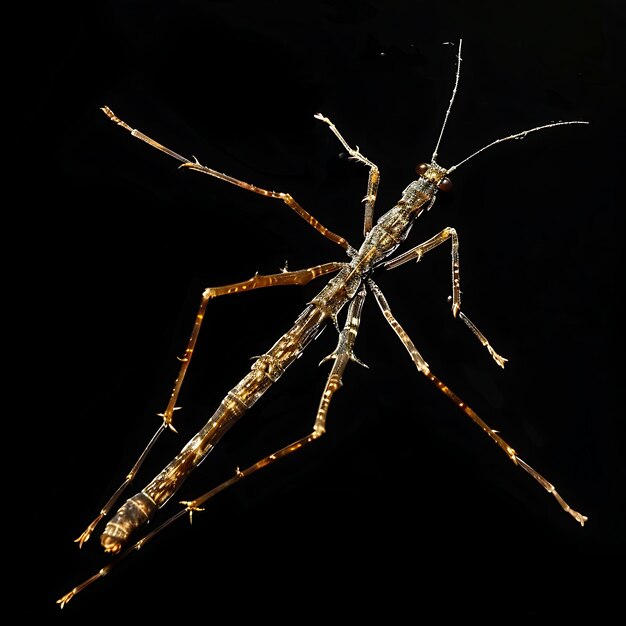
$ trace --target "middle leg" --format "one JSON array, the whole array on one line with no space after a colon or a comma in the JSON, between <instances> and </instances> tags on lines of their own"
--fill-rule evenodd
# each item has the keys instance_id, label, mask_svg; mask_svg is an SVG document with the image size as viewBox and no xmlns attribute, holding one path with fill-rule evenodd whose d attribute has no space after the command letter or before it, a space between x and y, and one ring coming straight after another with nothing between
<instances>
[{"instance_id":1,"label":"middle leg","mask_svg":"<svg viewBox=\"0 0 626 626\"><path fill-rule=\"evenodd\" d=\"M461 310L461 299L459 257L459 240L455 228L447 227L435 236L387 262L382 266L387 270L396 268L412 260L419 262L425 254L450 239L451 243L452 267L452 312L454 317L459 317L478 339L487 350L499 366L503 368L507 359L499 355L493 348L485 336L477 327Z\"/></svg>"}]
</instances>

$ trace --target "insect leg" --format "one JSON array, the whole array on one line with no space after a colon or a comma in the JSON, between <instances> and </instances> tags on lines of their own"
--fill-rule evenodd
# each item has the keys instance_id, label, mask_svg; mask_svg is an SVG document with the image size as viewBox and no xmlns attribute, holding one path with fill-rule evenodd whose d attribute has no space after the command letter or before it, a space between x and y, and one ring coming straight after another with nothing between
<instances>
[{"instance_id":1,"label":"insect leg","mask_svg":"<svg viewBox=\"0 0 626 626\"><path fill-rule=\"evenodd\" d=\"M405 263L415 259L419 262L426 253L450 239L451 243L452 265L452 312L455 317L459 317L475 335L481 343L489 352L499 366L503 367L507 359L496 353L487 339L482 333L461 310L461 298L459 264L459 242L457 233L454 228L448 227L428 240L383 264L384 269L393 269Z\"/></svg>"},{"instance_id":2,"label":"insect leg","mask_svg":"<svg viewBox=\"0 0 626 626\"><path fill-rule=\"evenodd\" d=\"M383 314L406 348L419 371L423 374L443 393L491 438L507 455L512 462L523 469L535 479L546 491L554 496L562 508L583 526L588 518L570 507L557 492L554 486L519 457L513 448L492 429L457 395L431 372L427 364L419 354L412 341L394 317L384 296L378 287L372 280L368 278L368 284Z\"/></svg>"},{"instance_id":3,"label":"insect leg","mask_svg":"<svg viewBox=\"0 0 626 626\"><path fill-rule=\"evenodd\" d=\"M206 174L258 194L282 200L303 219L324 236L347 250L351 250L350 244L342 237L330 231L299 205L289 194L271 191L263 189L212 169L201 164L194 158L194 162L167 148L136 129L134 129L115 115L109 107L105 106L101 109L111 120L129 132L135 137L143 141L152 147L161 151L182 162L183 167Z\"/></svg>"},{"instance_id":4,"label":"insect leg","mask_svg":"<svg viewBox=\"0 0 626 626\"><path fill-rule=\"evenodd\" d=\"M358 146L354 149L349 146L330 119L318 112L314 117L328 125L333 133L348 152L351 158L360 162L369 167L369 172L367 193L363 200L365 204L364 227L363 232L365 236L373 228L373 214L380 178L379 168L362 154L361 154Z\"/></svg>"},{"instance_id":5,"label":"insect leg","mask_svg":"<svg viewBox=\"0 0 626 626\"><path fill-rule=\"evenodd\" d=\"M193 354L205 314L207 305L210 300L217 297L266 287L286 285L304 285L316 278L340 270L345 263L331 262L306 269L267 275L256 275L248 280L223 286L207 288L202 295L201 303L196 316L193 328L184 353L180 358L181 364L168 404L164 412L159 414L163 421L134 465L122 483L107 502L98 515L75 541L82 547L83 543L87 541L101 520L108 514L115 503L126 488L130 484L140 468L148 454L162 433L167 429L175 430L172 424L174 412L178 409L176 405L183 381Z\"/></svg>"}]
</instances>

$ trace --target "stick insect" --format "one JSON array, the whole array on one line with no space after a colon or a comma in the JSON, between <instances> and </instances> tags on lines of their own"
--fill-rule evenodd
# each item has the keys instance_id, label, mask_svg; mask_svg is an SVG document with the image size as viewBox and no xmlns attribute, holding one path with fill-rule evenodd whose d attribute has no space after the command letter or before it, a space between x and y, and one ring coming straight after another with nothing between
<instances>
[{"instance_id":1,"label":"stick insect","mask_svg":"<svg viewBox=\"0 0 626 626\"><path fill-rule=\"evenodd\" d=\"M448 227L427 240L394 257L394 253L407 237L416 219L433 206L438 192L451 189L450 174L475 156L502 142L526 137L530 133L565 125L588 123L583 121L557 121L509 135L491 142L452 167L444 168L437 163L438 152L459 84L462 41L458 45L455 82L438 139L430 162L416 166L417 178L409 183L396 205L374 222L374 209L380 177L377 166L347 142L329 118L317 113L315 118L327 125L352 159L367 167L369 171L364 213L363 242L359 248L354 247L344 238L332 232L298 204L290 194L266 190L204 166L197 159L189 160L128 125L105 106L103 110L109 119L152 147L181 162L181 168L208 175L246 190L284 203L323 236L345 250L348 261L331 262L300 270L255 276L245 281L205 289L173 389L159 427L122 483L96 517L76 540L82 547L134 478L158 438L167 430L174 430L173 420L180 391L192 357L209 302L217 297L279 285L304 285L321 276L336 274L308 304L294 323L265 353L255 358L250 371L228 392L203 428L185 445L177 456L143 489L126 501L106 525L100 539L105 552L117 555L113 561L56 601L62 607L78 593L109 572L116 563L144 545L180 517L202 510L202 506L219 493L261 469L315 441L325 433L328 410L335 392L341 387L343 374L350 360L361 364L353 350L360 324L362 307L367 294L371 293L385 318L409 354L416 368L492 439L513 463L525 471L557 500L562 509L583 526L588 518L571 508L550 482L518 456L517 452L451 389L434 374L394 315L385 297L373 278L374 271L391 270L411 261L419 261L426 253L450 241L452 254L452 315L463 321L501 368L507 361L495 351L485 336L461 309L458 235L454 228ZM153 518L224 435L282 375L329 322L337 328L338 338L335 350L321 362L333 361L321 397L311 432L260 459L245 469L237 469L233 476L197 498L181 502L183 508L128 547L132 535ZM343 327L339 327L338 316L346 306L347 313Z\"/></svg>"}]
</instances>

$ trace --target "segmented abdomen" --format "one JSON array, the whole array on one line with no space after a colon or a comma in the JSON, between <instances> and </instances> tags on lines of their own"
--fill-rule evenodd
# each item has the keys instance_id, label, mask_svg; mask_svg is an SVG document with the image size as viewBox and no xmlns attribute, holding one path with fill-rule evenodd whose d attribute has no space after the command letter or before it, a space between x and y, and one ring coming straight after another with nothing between
<instances>
[{"instance_id":1,"label":"segmented abdomen","mask_svg":"<svg viewBox=\"0 0 626 626\"><path fill-rule=\"evenodd\" d=\"M125 504L121 507L113 518L107 524L101 538L101 543L106 552L117 553L126 542L128 538L135 529L149 521L158 508L152 499L142 492L139 493L127 500Z\"/></svg>"}]
</instances>

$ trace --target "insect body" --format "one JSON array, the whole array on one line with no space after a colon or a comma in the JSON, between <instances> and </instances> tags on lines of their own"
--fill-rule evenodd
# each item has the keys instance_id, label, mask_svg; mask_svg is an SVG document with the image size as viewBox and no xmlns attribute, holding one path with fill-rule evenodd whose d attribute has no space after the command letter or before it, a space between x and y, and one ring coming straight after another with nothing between
<instances>
[{"instance_id":1,"label":"insect body","mask_svg":"<svg viewBox=\"0 0 626 626\"><path fill-rule=\"evenodd\" d=\"M329 119L320 114L315 117L325 123L352 157L369 168L368 190L365 198L364 241L357 250L343 238L324 227L289 195L259 188L185 158L129 126L104 106L105 115L136 137L182 162L182 167L212 176L261 195L281 200L324 236L346 250L349 261L333 262L306 269L269 275L257 275L246 281L204 290L195 322L168 405L162 416L163 422L125 480L96 518L76 541L82 545L112 508L122 492L132 480L155 441L165 429L171 428L178 395L193 353L208 303L215 297L277 285L303 285L318 277L337 273L307 306L287 332L280 337L268 351L254 360L250 371L229 391L207 423L151 482L122 506L106 525L100 539L105 551L119 555L117 559L58 600L61 607L77 593L108 572L112 566L181 516L201 509L203 504L218 493L260 469L314 441L324 433L327 413L334 393L339 389L343 373L350 360L358 362L353 350L360 322L362 306L368 292L372 294L388 322L409 353L416 367L469 417L520 467L556 498L563 509L583 526L587 518L571 508L560 496L553 485L520 458L512 447L433 373L393 314L384 296L372 277L375 270L390 270L412 260L420 260L423 255L449 240L452 248L452 313L464 322L502 368L506 360L495 351L482 333L461 310L458 246L458 237L454 228L447 228L428 240L395 257L394 253L407 236L417 217L432 206L439 191L452 187L448 175L466 161L497 143L523 137L532 132L561 125L586 122L554 122L496 140L453 167L445 168L436 163L437 152L454 99L460 75L461 49L460 43L455 85L436 147L430 162L417 166L417 179L409 183L396 205L374 223L373 216L379 180L379 169L355 148L351 148ZM328 323L334 324L339 332L337 347L326 359L333 362L319 405L311 432L242 470L238 469L232 477L196 499L183 502L184 508L123 552L132 534L152 518L177 491L185 480L225 434L281 376ZM339 330L338 314L347 306L348 310L343 328Z\"/></svg>"}]
</instances>

